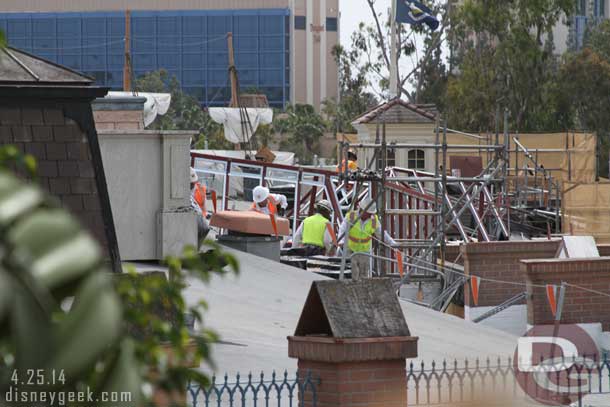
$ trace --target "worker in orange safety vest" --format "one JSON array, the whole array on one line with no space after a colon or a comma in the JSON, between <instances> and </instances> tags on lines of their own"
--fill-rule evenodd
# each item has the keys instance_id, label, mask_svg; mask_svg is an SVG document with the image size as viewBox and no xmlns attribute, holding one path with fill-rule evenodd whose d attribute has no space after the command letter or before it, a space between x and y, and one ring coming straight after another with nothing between
<instances>
[{"instance_id":1,"label":"worker in orange safety vest","mask_svg":"<svg viewBox=\"0 0 610 407\"><path fill-rule=\"evenodd\" d=\"M258 186L253 189L253 202L249 210L268 215L270 214L277 215L277 206L279 205L281 208L286 209L288 205L286 196L279 194L271 194L268 188L262 186Z\"/></svg>"},{"instance_id":2,"label":"worker in orange safety vest","mask_svg":"<svg viewBox=\"0 0 610 407\"><path fill-rule=\"evenodd\" d=\"M206 199L206 187L200 184L199 181L198 176L194 168L190 168L191 205L197 214L198 243L199 242L206 237L209 231L209 224L207 220L207 213L205 205Z\"/></svg>"},{"instance_id":3,"label":"worker in orange safety vest","mask_svg":"<svg viewBox=\"0 0 610 407\"><path fill-rule=\"evenodd\" d=\"M342 164L337 166L337 172L342 173L346 172L345 171L346 161L347 161L347 169L350 173L351 172L357 171L358 167L357 160L357 154L354 150L349 150L347 153L347 159L343 159Z\"/></svg>"}]
</instances>

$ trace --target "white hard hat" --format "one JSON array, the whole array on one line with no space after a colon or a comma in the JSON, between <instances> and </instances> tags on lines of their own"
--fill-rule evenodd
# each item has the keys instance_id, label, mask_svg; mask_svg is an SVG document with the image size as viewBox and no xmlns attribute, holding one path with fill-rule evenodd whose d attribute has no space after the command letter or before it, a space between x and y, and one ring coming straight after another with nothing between
<instances>
[{"instance_id":1,"label":"white hard hat","mask_svg":"<svg viewBox=\"0 0 610 407\"><path fill-rule=\"evenodd\" d=\"M365 209L368 205L368 209L366 209L367 213L375 214L377 211L377 206L375 201L372 201L372 204L370 199L365 199L361 201L359 206L361 210L366 210Z\"/></svg>"},{"instance_id":2,"label":"white hard hat","mask_svg":"<svg viewBox=\"0 0 610 407\"><path fill-rule=\"evenodd\" d=\"M318 202L317 201L316 207L327 210L328 212L332 212L333 209L331 203L327 200L322 200Z\"/></svg>"},{"instance_id":3,"label":"white hard hat","mask_svg":"<svg viewBox=\"0 0 610 407\"><path fill-rule=\"evenodd\" d=\"M254 202L259 203L263 202L266 198L267 199L270 193L269 189L265 187L261 186L258 186L253 189L253 198Z\"/></svg>"},{"instance_id":4,"label":"white hard hat","mask_svg":"<svg viewBox=\"0 0 610 407\"><path fill-rule=\"evenodd\" d=\"M198 176L194 168L191 167L190 170L190 183L194 183L198 181Z\"/></svg>"}]
</instances>

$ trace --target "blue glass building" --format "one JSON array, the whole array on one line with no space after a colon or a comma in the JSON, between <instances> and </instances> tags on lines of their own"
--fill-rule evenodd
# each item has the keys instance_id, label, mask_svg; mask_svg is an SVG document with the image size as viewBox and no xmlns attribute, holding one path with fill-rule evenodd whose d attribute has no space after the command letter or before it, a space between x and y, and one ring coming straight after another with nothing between
<instances>
[{"instance_id":1,"label":"blue glass building","mask_svg":"<svg viewBox=\"0 0 610 407\"><path fill-rule=\"evenodd\" d=\"M290 9L255 9L246 10L135 11L131 11L131 50L133 71L136 77L155 70L164 69L176 76L185 91L194 96L205 106L226 106L230 98L228 75L228 58L226 34L233 31L236 63L239 73L241 89L255 88L265 93L271 106L281 108L290 102ZM122 87L125 46L125 12L63 12L59 13L0 13L0 29L6 33L10 45L85 73L96 78L98 84L119 91Z\"/></svg>"}]
</instances>

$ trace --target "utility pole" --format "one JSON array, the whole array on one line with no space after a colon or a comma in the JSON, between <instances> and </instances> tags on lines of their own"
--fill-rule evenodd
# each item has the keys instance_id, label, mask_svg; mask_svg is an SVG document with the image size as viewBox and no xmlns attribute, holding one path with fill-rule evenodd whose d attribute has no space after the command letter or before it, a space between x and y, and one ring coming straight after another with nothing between
<instances>
[{"instance_id":1,"label":"utility pole","mask_svg":"<svg viewBox=\"0 0 610 407\"><path fill-rule=\"evenodd\" d=\"M229 73L231 85L231 102L229 107L235 108L239 107L238 99L239 97L238 93L237 76L235 64L233 42L233 35L230 31L227 35L228 48L229 68Z\"/></svg>"},{"instance_id":2,"label":"utility pole","mask_svg":"<svg viewBox=\"0 0 610 407\"><path fill-rule=\"evenodd\" d=\"M398 52L397 35L396 12L396 0L391 0L391 20L390 35L391 33L390 42L390 67L389 71L390 73L389 96L390 100L395 98L399 96L398 75Z\"/></svg>"},{"instance_id":3,"label":"utility pole","mask_svg":"<svg viewBox=\"0 0 610 407\"><path fill-rule=\"evenodd\" d=\"M123 74L123 90L126 92L130 92L132 89L131 77L132 77L131 57L130 40L130 25L131 19L129 10L125 10L125 39L124 48L125 54Z\"/></svg>"}]
</instances>

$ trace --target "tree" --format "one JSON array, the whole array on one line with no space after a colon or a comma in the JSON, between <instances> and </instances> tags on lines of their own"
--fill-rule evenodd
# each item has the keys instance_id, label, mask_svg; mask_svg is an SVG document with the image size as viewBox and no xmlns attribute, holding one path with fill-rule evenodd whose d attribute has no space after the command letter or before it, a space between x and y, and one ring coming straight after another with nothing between
<instances>
[{"instance_id":1,"label":"tree","mask_svg":"<svg viewBox=\"0 0 610 407\"><path fill-rule=\"evenodd\" d=\"M597 53L602 58L607 61L610 61L610 20L604 20L591 31L585 43L585 47L589 48Z\"/></svg>"},{"instance_id":2,"label":"tree","mask_svg":"<svg viewBox=\"0 0 610 407\"><path fill-rule=\"evenodd\" d=\"M594 34L595 42L590 45L600 46L599 53L595 50L588 48L577 54L567 55L566 60L560 71L559 80L561 84L559 91L564 101L574 109L578 127L596 133L600 144L600 166L598 175L608 176L608 155L610 131L610 61L603 56L608 45L601 40L605 34L606 41L610 41L610 31L605 27L601 27L600 31Z\"/></svg>"},{"instance_id":3,"label":"tree","mask_svg":"<svg viewBox=\"0 0 610 407\"><path fill-rule=\"evenodd\" d=\"M351 121L361 114L378 104L377 98L367 89L369 85L366 72L353 69L352 62L358 58L358 53L356 49L347 50L338 44L333 49L333 55L337 63L339 72L339 86L340 90L339 101L333 98L327 99L322 102L322 112L329 122L329 126L338 132L343 133L356 133L355 129L351 126Z\"/></svg>"},{"instance_id":4,"label":"tree","mask_svg":"<svg viewBox=\"0 0 610 407\"><path fill-rule=\"evenodd\" d=\"M448 14L448 9L444 2L435 1L430 5L435 15L441 15L441 24L435 32L431 32L425 25L413 26L397 24L398 43L397 50L397 68L399 83L399 98L402 94L412 102L422 103L425 87L433 80L426 75L432 67L431 62L435 57L440 56L436 62L441 62L440 51L446 38L445 33L449 23ZM362 72L367 80L380 98L387 98L389 90L389 76L391 60L390 49L391 18L389 14L379 12L376 0L366 0L373 22L369 24L361 22L358 30L352 33L350 51L343 54L354 72ZM423 44L423 51L420 56L419 44ZM408 84L412 85L415 91L408 90ZM409 61L411 66L405 69Z\"/></svg>"},{"instance_id":5,"label":"tree","mask_svg":"<svg viewBox=\"0 0 610 407\"><path fill-rule=\"evenodd\" d=\"M274 128L281 138L280 148L286 151L293 151L301 164L310 164L313 160L313 154L319 151L318 141L323 135L326 128L326 124L323 119L315 110L312 105L296 104L287 107L286 112L274 121ZM282 137L286 134L287 138Z\"/></svg>"},{"instance_id":6,"label":"tree","mask_svg":"<svg viewBox=\"0 0 610 407\"><path fill-rule=\"evenodd\" d=\"M203 148L207 139L209 149L232 149L233 145L225 139L222 126L212 120L207 112L201 108L200 104L194 97L184 93L176 77L163 70L151 72L138 78L136 82L136 89L143 92L162 93L171 93L172 99L169 110L165 115L157 117L150 127L151 129L168 130L199 130L200 134L193 142L193 148Z\"/></svg>"},{"instance_id":7,"label":"tree","mask_svg":"<svg viewBox=\"0 0 610 407\"><path fill-rule=\"evenodd\" d=\"M552 51L552 30L563 14L569 15L574 7L573 0L512 0L501 2L478 0L467 0L452 16L452 46L455 50L459 74L450 78L447 95L447 113L452 125L470 130L483 131L494 129L494 114L498 103L509 108L512 128L519 131L536 130L556 130L559 124L553 120L553 115L548 115L549 106L560 107L553 97L553 83L558 67Z\"/></svg>"}]
</instances>

